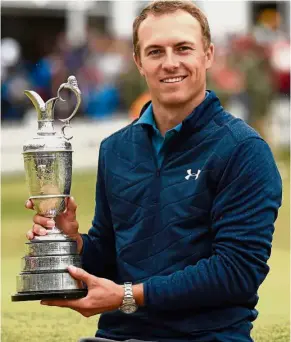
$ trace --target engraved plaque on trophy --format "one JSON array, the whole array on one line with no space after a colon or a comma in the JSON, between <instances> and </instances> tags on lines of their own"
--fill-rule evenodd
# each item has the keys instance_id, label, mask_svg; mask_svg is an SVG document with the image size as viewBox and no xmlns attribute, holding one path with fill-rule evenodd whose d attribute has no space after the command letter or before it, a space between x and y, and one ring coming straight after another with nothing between
<instances>
[{"instance_id":1,"label":"engraved plaque on trophy","mask_svg":"<svg viewBox=\"0 0 291 342\"><path fill-rule=\"evenodd\" d=\"M26 179L28 184L30 196L35 211L40 215L53 219L65 210L66 198L70 196L72 173L72 146L70 142L71 137L66 137L65 128L69 127L70 121L76 113L81 103L81 94L75 76L69 76L67 83L62 84L59 88L56 97L49 99L46 103L35 91L24 91L35 107L38 115L38 130L36 136L26 143L23 147L23 151ZM22 271L17 277L17 293L12 296L12 301L22 301L61 298L65 299L83 297L88 293L82 283L74 279L69 273L67 268L70 264L81 268L81 259L77 252L77 243L61 231L57 226L47 230L47 235L34 237L34 239L27 243L27 253L22 259ZM73 92L77 99L76 107L68 119L58 119L64 123L61 130L62 134L57 134L54 128L54 105L59 100L64 101L60 95L61 89L67 89Z\"/></svg>"}]
</instances>

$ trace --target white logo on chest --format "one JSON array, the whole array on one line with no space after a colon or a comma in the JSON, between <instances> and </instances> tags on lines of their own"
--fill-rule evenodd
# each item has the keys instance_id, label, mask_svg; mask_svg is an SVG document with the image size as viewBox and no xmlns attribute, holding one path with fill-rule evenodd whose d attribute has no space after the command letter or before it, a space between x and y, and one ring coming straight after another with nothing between
<instances>
[{"instance_id":1,"label":"white logo on chest","mask_svg":"<svg viewBox=\"0 0 291 342\"><path fill-rule=\"evenodd\" d=\"M192 169L188 169L187 171L187 175L185 177L186 180L188 180L192 177L195 177L195 180L197 180L200 174L201 170L199 168L197 172L198 173L192 173Z\"/></svg>"}]
</instances>

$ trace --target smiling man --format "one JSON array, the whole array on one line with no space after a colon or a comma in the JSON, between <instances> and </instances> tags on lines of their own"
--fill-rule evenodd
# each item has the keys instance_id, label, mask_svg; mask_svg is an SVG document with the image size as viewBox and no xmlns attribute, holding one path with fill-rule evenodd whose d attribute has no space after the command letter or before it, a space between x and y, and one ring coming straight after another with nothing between
<instances>
[{"instance_id":1,"label":"smiling man","mask_svg":"<svg viewBox=\"0 0 291 342\"><path fill-rule=\"evenodd\" d=\"M213 61L214 47L211 42L209 26L205 17L193 4L184 4L188 11L181 9L174 2L171 5L165 5L172 9L163 15L156 13L149 13L144 20L143 15L136 19L134 26L134 41L135 51L134 58L141 75L145 77L151 95L152 105L155 109L155 121L162 135L168 130L180 123L204 100L206 92L206 70L210 68Z\"/></svg>"},{"instance_id":2,"label":"smiling man","mask_svg":"<svg viewBox=\"0 0 291 342\"><path fill-rule=\"evenodd\" d=\"M72 276L85 282L88 287L88 296L82 299L50 301L42 304L72 308L87 317L101 313L95 341L113 340L122 341L132 338L147 341L175 342L252 341L250 333L258 313L255 308L258 301L257 291L269 271L267 261L270 255L274 225L281 202L281 180L271 152L265 141L250 127L224 110L214 92L206 89L206 73L213 63L214 50L206 17L191 1L157 1L146 7L136 19L133 26L134 59L141 74L146 80L152 100L145 105L138 120L104 140L100 147L96 193L96 207L91 229L88 234L79 234L76 218L76 205L73 199L69 200L66 212L57 217L57 226L77 242L84 269L68 268ZM35 215L33 229L28 232L28 239L45 234L54 223ZM27 207L32 209L32 203L28 202Z\"/></svg>"}]
</instances>

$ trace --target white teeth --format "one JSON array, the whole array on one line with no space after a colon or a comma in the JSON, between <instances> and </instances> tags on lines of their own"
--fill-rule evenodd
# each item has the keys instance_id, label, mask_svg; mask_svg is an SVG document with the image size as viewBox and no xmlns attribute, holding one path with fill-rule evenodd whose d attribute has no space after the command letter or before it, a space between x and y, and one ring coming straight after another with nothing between
<instances>
[{"instance_id":1,"label":"white teeth","mask_svg":"<svg viewBox=\"0 0 291 342\"><path fill-rule=\"evenodd\" d=\"M185 78L183 77L177 77L175 78L170 78L162 80L162 82L169 83L179 82L183 80Z\"/></svg>"}]
</instances>

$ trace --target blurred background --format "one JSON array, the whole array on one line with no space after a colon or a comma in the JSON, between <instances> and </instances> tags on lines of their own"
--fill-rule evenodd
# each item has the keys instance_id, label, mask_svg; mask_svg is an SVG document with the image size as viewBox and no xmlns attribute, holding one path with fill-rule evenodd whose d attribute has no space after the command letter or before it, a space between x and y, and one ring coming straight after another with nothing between
<instances>
[{"instance_id":1,"label":"blurred background","mask_svg":"<svg viewBox=\"0 0 291 342\"><path fill-rule=\"evenodd\" d=\"M144 80L139 75L133 62L131 40L132 22L139 11L148 1L49 1L45 0L29 1L8 1L2 0L1 8L1 113L3 136L3 160L2 171L14 171L22 168L18 152L22 145L21 139L11 142L11 128L18 128L27 135L27 131L22 127L35 127L35 115L33 105L23 93L24 89L33 89L45 100L55 96L58 88L72 74L76 76L82 93L82 106L76 118L76 122L86 129L86 134L76 125L76 130L83 139L83 144L88 153L88 145L95 147L95 128L102 126L102 138L137 116L141 107L149 98ZM215 63L208 75L208 88L216 92L224 106L235 115L241 117L257 130L272 146L273 150L289 149L290 136L289 132L290 86L290 1L195 1L208 16L216 51ZM66 118L72 111L75 99L72 95L66 102L56 104L56 118ZM76 167L95 167L90 157L85 164L76 160ZM88 131L88 121L92 129Z\"/></svg>"},{"instance_id":2,"label":"blurred background","mask_svg":"<svg viewBox=\"0 0 291 342\"><path fill-rule=\"evenodd\" d=\"M149 97L145 82L139 75L133 62L131 37L133 20L140 10L149 1L15 1L1 0L1 121L2 231L2 341L76 341L81 336L93 336L96 328L96 318L85 319L72 312L40 307L37 303L10 303L10 295L15 292L16 276L20 270L20 260L24 255L25 233L31 226L32 213L24 210L23 205L29 194L25 182L21 152L24 142L36 134L36 115L33 105L22 92L27 89L36 91L45 101L55 96L58 88L71 75L76 75L82 94L82 107L72 122L74 158L73 194L79 205L79 220L85 233L90 226L93 211L95 179L99 145L102 139L132 121ZM270 260L271 272L261 289L262 298L259 304L260 316L255 324L254 335L257 341L289 341L290 283L289 183L290 137L290 1L249 1L193 1L207 14L216 50L215 62L208 74L208 88L216 92L225 108L251 125L265 138L272 148L284 182L284 200L277 223L272 256ZM66 102L56 104L55 118L64 118L70 116L75 104L75 98L68 96ZM28 319L35 329L27 329Z\"/></svg>"}]
</instances>

